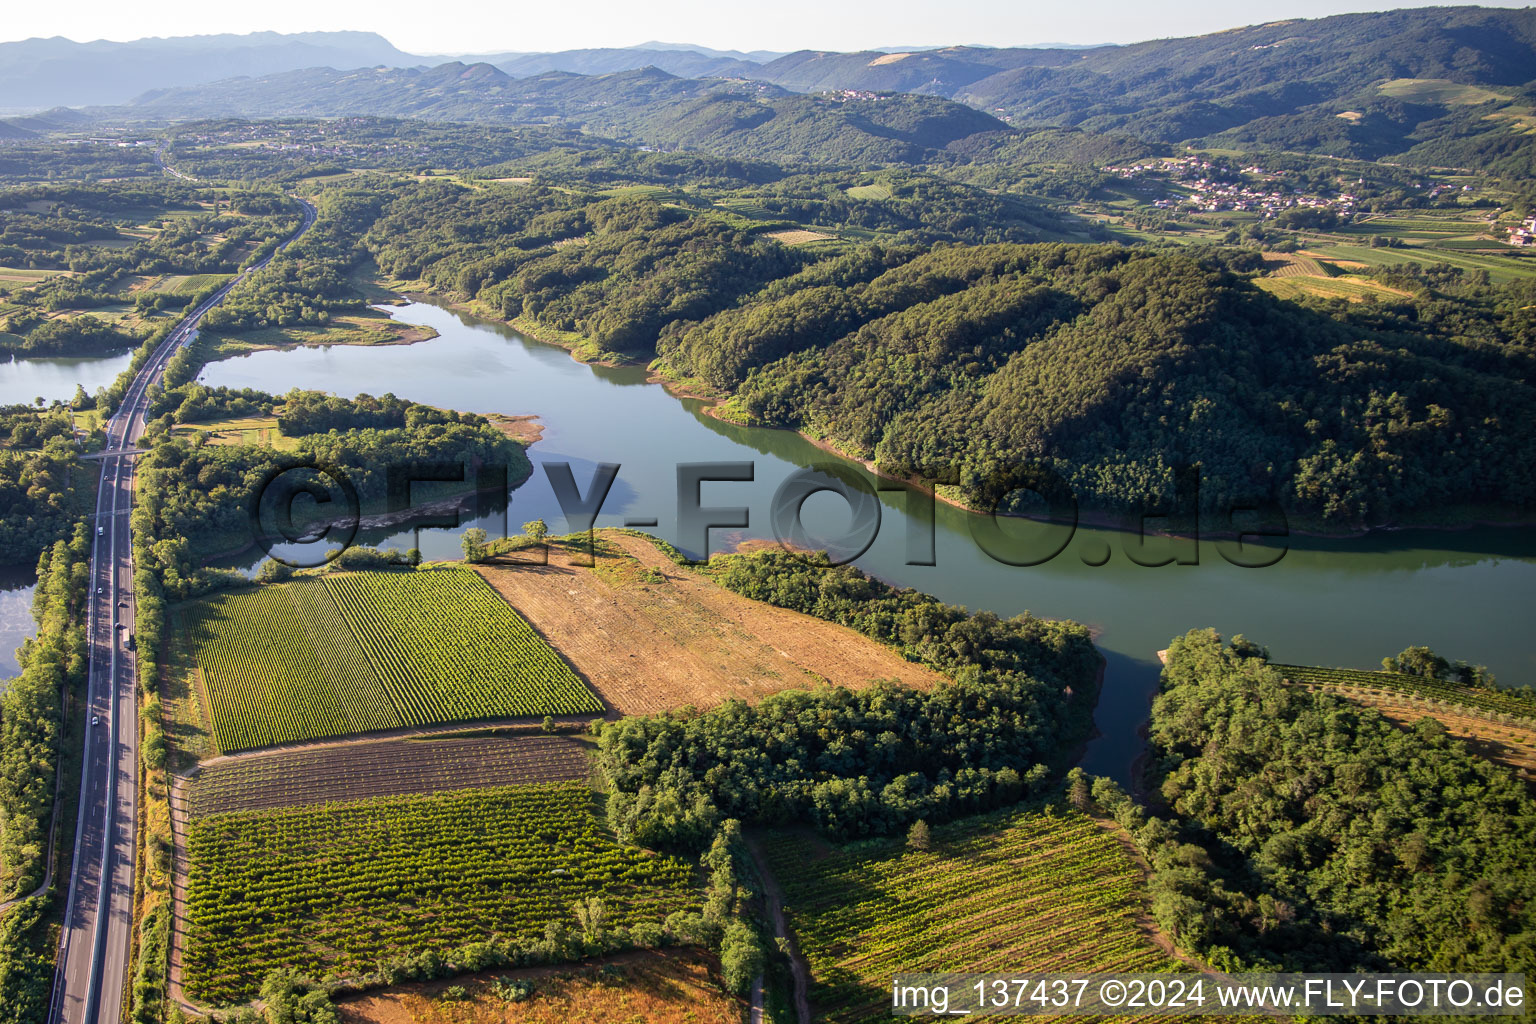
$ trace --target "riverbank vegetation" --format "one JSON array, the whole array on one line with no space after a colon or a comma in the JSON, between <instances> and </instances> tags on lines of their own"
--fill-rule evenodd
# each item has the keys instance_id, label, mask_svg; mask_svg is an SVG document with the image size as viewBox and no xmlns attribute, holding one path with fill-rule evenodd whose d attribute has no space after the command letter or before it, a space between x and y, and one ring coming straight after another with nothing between
<instances>
[{"instance_id":1,"label":"riverbank vegetation","mask_svg":"<svg viewBox=\"0 0 1536 1024\"><path fill-rule=\"evenodd\" d=\"M179 599L207 589L218 575L202 568L205 557L252 543L250 509L268 480L289 467L318 465L344 475L356 489L362 514L380 514L387 506L389 466L448 464L463 467L464 482L417 485L412 492L413 503L443 495L445 486L457 495L476 488L479 467L494 468L495 490L482 495L487 502L504 501L499 470L506 468L505 484L516 485L532 472L524 447L481 417L428 411L412 419L411 426L338 430L300 435L282 450L261 445L207 443L206 436L175 433L171 430L178 411L192 399L191 415L234 402L265 404L263 399L224 394L211 399L193 387L162 413L150 438L154 448L139 461L139 504L135 511L135 530L157 538L148 552L170 598ZM331 415L371 418L376 401L365 397L359 406L325 404Z\"/></svg>"}]
</instances>

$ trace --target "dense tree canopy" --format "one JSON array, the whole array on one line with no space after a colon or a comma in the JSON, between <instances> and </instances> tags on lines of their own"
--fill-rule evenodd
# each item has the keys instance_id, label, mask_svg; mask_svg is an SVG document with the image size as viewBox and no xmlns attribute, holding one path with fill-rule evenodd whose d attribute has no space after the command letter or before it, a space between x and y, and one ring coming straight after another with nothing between
<instances>
[{"instance_id":1,"label":"dense tree canopy","mask_svg":"<svg viewBox=\"0 0 1536 1024\"><path fill-rule=\"evenodd\" d=\"M1217 960L1301 970L1529 971L1536 962L1536 856L1529 839L1536 827L1536 804L1512 774L1472 753L1431 718L1404 729L1335 695L1286 685L1249 644L1225 647L1214 632L1197 630L1173 641L1148 732L1155 757L1152 781L1179 824L1147 819L1107 791L1098 791L1152 851L1154 907L1178 938Z\"/></svg>"}]
</instances>

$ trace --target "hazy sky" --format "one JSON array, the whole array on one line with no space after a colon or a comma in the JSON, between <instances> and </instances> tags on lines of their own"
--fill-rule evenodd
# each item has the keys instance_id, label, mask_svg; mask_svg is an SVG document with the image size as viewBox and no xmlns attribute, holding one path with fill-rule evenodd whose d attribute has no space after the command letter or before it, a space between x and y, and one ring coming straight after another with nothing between
<instances>
[{"instance_id":1,"label":"hazy sky","mask_svg":"<svg viewBox=\"0 0 1536 1024\"><path fill-rule=\"evenodd\" d=\"M203 0L158 0L152 3L88 0L54 4L7 0L0 40L59 35L78 40L236 32L358 29L379 32L401 49L416 53L471 53L630 45L651 39L695 43L723 49L857 49L883 46L964 43L992 45L1117 42L1205 33L1255 22L1274 12L1289 18L1427 4L1338 0L1290 0L1281 6L1237 5L1221 0L1186 0L1172 4L1130 0L894 0L855 3L820 0L779 0L752 4L698 0L581 0L566 3L469 0L444 6L412 0L268 0L214 3ZM1488 6L1523 6L1525 2L1494 3Z\"/></svg>"}]
</instances>

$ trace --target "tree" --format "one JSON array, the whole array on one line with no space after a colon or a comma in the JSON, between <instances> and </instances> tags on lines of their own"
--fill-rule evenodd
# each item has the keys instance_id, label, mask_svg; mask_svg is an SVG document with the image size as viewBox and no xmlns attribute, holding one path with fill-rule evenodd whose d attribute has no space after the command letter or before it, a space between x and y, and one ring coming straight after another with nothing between
<instances>
[{"instance_id":1,"label":"tree","mask_svg":"<svg viewBox=\"0 0 1536 1024\"><path fill-rule=\"evenodd\" d=\"M466 530L461 539L461 546L466 562L475 563L483 562L486 556L487 533L483 528L473 527Z\"/></svg>"},{"instance_id":2,"label":"tree","mask_svg":"<svg viewBox=\"0 0 1536 1024\"><path fill-rule=\"evenodd\" d=\"M263 583L272 583L284 581L292 577L294 571L292 567L274 558L269 558L260 565L256 577L257 581Z\"/></svg>"},{"instance_id":3,"label":"tree","mask_svg":"<svg viewBox=\"0 0 1536 1024\"><path fill-rule=\"evenodd\" d=\"M585 941L593 943L601 939L608 916L606 906L600 898L593 896L573 903L572 909Z\"/></svg>"},{"instance_id":4,"label":"tree","mask_svg":"<svg viewBox=\"0 0 1536 1024\"><path fill-rule=\"evenodd\" d=\"M721 968L726 988L738 994L745 993L764 967L764 953L756 934L750 926L740 921L732 921L725 930L720 949Z\"/></svg>"},{"instance_id":5,"label":"tree","mask_svg":"<svg viewBox=\"0 0 1536 1024\"><path fill-rule=\"evenodd\" d=\"M541 517L523 524L522 528L524 535L528 537L535 543L541 543L548 534L548 527Z\"/></svg>"},{"instance_id":6,"label":"tree","mask_svg":"<svg viewBox=\"0 0 1536 1024\"><path fill-rule=\"evenodd\" d=\"M1072 806L1078 810L1086 812L1091 804L1091 789L1087 774L1079 767L1074 767L1067 775L1067 797Z\"/></svg>"},{"instance_id":7,"label":"tree","mask_svg":"<svg viewBox=\"0 0 1536 1024\"><path fill-rule=\"evenodd\" d=\"M931 847L931 831L925 819L917 819L911 826L908 832L907 843L911 849L919 851L928 851Z\"/></svg>"},{"instance_id":8,"label":"tree","mask_svg":"<svg viewBox=\"0 0 1536 1024\"><path fill-rule=\"evenodd\" d=\"M1383 666L1385 671L1419 676L1429 678L1442 678L1450 668L1450 663L1427 646L1410 646L1395 657L1383 658Z\"/></svg>"}]
</instances>

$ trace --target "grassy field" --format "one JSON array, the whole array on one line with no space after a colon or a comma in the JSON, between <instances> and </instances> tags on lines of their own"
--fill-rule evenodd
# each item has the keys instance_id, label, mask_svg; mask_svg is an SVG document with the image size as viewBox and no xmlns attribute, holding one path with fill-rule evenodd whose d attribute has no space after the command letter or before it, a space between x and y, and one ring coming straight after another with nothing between
<instances>
[{"instance_id":1,"label":"grassy field","mask_svg":"<svg viewBox=\"0 0 1536 1024\"><path fill-rule=\"evenodd\" d=\"M853 186L846 189L846 194L851 198L865 200L886 200L892 198L892 191L888 186L877 184L864 184L866 185Z\"/></svg>"},{"instance_id":2,"label":"grassy field","mask_svg":"<svg viewBox=\"0 0 1536 1024\"><path fill-rule=\"evenodd\" d=\"M216 814L348 801L375 797L420 794L512 784L586 780L592 772L587 745L567 736L525 735L445 736L367 741L236 758L207 764L191 779L187 794L188 813L195 819Z\"/></svg>"},{"instance_id":3,"label":"grassy field","mask_svg":"<svg viewBox=\"0 0 1536 1024\"><path fill-rule=\"evenodd\" d=\"M337 315L325 326L274 327L229 334L210 333L215 342L213 359L260 350L298 346L404 344L436 337L436 332L429 328L400 323L383 313L371 310L364 313Z\"/></svg>"},{"instance_id":4,"label":"grassy field","mask_svg":"<svg viewBox=\"0 0 1536 1024\"><path fill-rule=\"evenodd\" d=\"M68 274L68 271L56 269L41 269L0 267L0 284L21 285L27 285L54 276Z\"/></svg>"},{"instance_id":5,"label":"grassy field","mask_svg":"<svg viewBox=\"0 0 1536 1024\"><path fill-rule=\"evenodd\" d=\"M1357 276L1331 277L1296 275L1278 276L1256 278L1253 283L1259 288L1282 299L1294 299L1306 296L1329 298L1341 298L1351 301L1361 301L1370 296L1381 298L1392 298L1403 297L1404 293L1368 278Z\"/></svg>"},{"instance_id":6,"label":"grassy field","mask_svg":"<svg viewBox=\"0 0 1536 1024\"><path fill-rule=\"evenodd\" d=\"M206 435L207 443L218 445L265 445L281 451L292 451L298 448L298 439L288 437L281 432L277 416L223 419L196 423L177 424L174 428L175 434L188 438L198 434Z\"/></svg>"},{"instance_id":7,"label":"grassy field","mask_svg":"<svg viewBox=\"0 0 1536 1024\"><path fill-rule=\"evenodd\" d=\"M605 532L595 568L583 568L584 559L561 547L551 547L548 567L482 565L480 572L595 687L610 706L623 713L650 713L690 705L707 709L730 697L752 700L783 689L828 683L856 688L876 679L894 679L926 689L942 677L872 640L831 623L751 600L723 589L698 570L677 565L641 537Z\"/></svg>"},{"instance_id":8,"label":"grassy field","mask_svg":"<svg viewBox=\"0 0 1536 1024\"><path fill-rule=\"evenodd\" d=\"M193 275L166 275L153 283L144 290L184 296L190 298L203 289L221 285L228 280L229 275L219 274L195 274Z\"/></svg>"},{"instance_id":9,"label":"grassy field","mask_svg":"<svg viewBox=\"0 0 1536 1024\"><path fill-rule=\"evenodd\" d=\"M741 1002L723 994L710 973L713 966L702 953L692 948L621 955L605 962L560 968L498 971L474 978L413 985L341 1002L338 1007L343 1024L546 1024L597 1022L604 1024L740 1024L743 1018ZM496 993L496 983L509 979L522 979L533 983L533 994L522 1002L509 1002ZM456 987L466 989L466 999L450 998L444 990Z\"/></svg>"},{"instance_id":10,"label":"grassy field","mask_svg":"<svg viewBox=\"0 0 1536 1024\"><path fill-rule=\"evenodd\" d=\"M613 925L663 920L669 912L696 906L692 862L616 845L607 835L587 786L568 783L371 800L309 808L213 816L194 823L187 838L190 863L183 985L194 999L221 1004L249 999L269 971L286 966L316 977L366 972L393 958L434 950L443 955L497 935L529 943L541 938L549 921L574 925L570 907L590 895L603 899Z\"/></svg>"},{"instance_id":11,"label":"grassy field","mask_svg":"<svg viewBox=\"0 0 1536 1024\"><path fill-rule=\"evenodd\" d=\"M888 1020L890 978L898 971L1162 971L1178 966L1139 923L1145 913L1141 874L1117 838L1085 816L1058 806L990 815L934 828L930 851L910 850L903 840L869 840L831 848L809 833L777 834L765 843L770 869L783 891L787 917L813 975L810 997L820 1020L833 1024Z\"/></svg>"},{"instance_id":12,"label":"grassy field","mask_svg":"<svg viewBox=\"0 0 1536 1024\"><path fill-rule=\"evenodd\" d=\"M1489 102L1507 102L1511 100L1511 96L1477 86L1452 82L1447 80L1402 78L1386 82L1379 86L1379 94L1411 103L1426 103L1438 105L1477 105Z\"/></svg>"},{"instance_id":13,"label":"grassy field","mask_svg":"<svg viewBox=\"0 0 1536 1024\"><path fill-rule=\"evenodd\" d=\"M1536 258L1476 254L1462 250L1433 247L1410 246L1395 248L1372 248L1368 246L1343 243L1315 243L1310 247L1320 256L1329 260L1353 261L1369 266L1390 266L1395 264L1414 263L1423 266L1446 264L1468 271L1486 270L1495 284L1536 276Z\"/></svg>"},{"instance_id":14,"label":"grassy field","mask_svg":"<svg viewBox=\"0 0 1536 1024\"><path fill-rule=\"evenodd\" d=\"M601 703L520 616L474 574L455 566L413 572L343 574L224 594L191 605L181 616L201 674L215 742L224 753L280 743L408 726L479 719L601 712Z\"/></svg>"}]
</instances>

